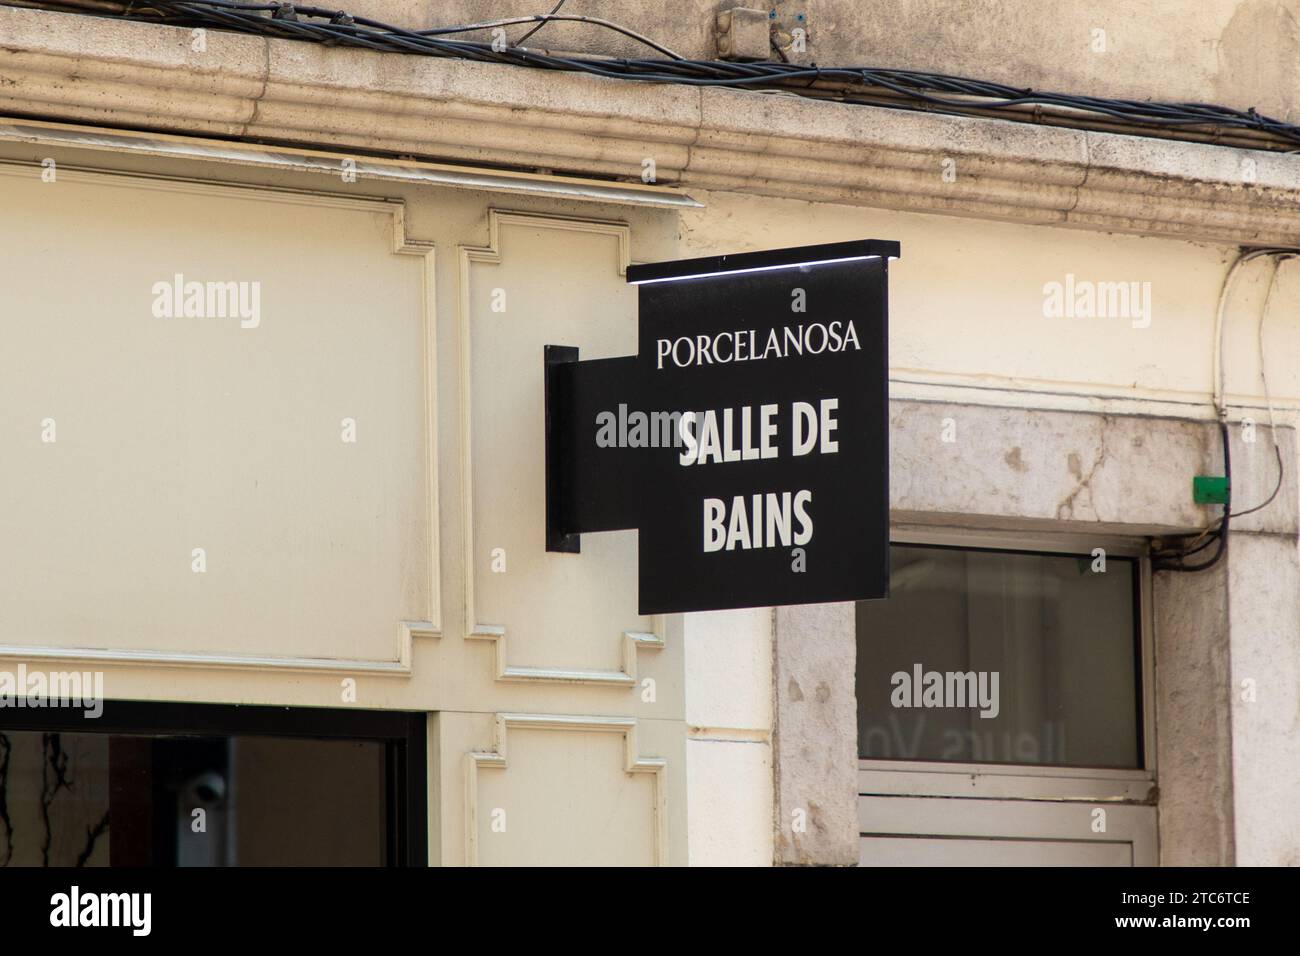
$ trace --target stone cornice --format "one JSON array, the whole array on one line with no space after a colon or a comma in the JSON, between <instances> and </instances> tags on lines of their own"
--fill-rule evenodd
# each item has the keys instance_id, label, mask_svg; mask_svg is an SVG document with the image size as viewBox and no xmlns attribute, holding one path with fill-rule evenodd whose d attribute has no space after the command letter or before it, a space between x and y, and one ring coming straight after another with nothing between
<instances>
[{"instance_id":1,"label":"stone cornice","mask_svg":"<svg viewBox=\"0 0 1300 956\"><path fill-rule=\"evenodd\" d=\"M640 180L644 160L653 159L659 184L934 213L1254 245L1300 245L1300 156L1217 146L711 88L645 84L497 65L362 51L209 31L204 52L194 51L188 29L0 6L0 112L73 122L419 157L427 159Z\"/></svg>"}]
</instances>

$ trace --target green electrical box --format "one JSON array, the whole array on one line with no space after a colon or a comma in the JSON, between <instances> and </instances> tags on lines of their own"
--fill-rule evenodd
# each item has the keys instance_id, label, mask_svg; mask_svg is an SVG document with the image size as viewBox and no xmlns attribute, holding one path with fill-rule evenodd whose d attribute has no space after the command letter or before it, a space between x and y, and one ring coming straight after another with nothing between
<instances>
[{"instance_id":1,"label":"green electrical box","mask_svg":"<svg viewBox=\"0 0 1300 956\"><path fill-rule=\"evenodd\" d=\"M1193 493L1194 501L1199 504L1227 504L1229 495L1229 483L1226 476L1210 476L1198 475L1193 478Z\"/></svg>"}]
</instances>

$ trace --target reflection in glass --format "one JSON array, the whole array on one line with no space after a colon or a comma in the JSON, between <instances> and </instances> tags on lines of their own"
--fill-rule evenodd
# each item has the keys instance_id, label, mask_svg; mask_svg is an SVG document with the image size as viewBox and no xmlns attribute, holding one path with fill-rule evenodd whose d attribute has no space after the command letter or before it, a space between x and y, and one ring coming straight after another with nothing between
<instances>
[{"instance_id":1,"label":"reflection in glass","mask_svg":"<svg viewBox=\"0 0 1300 956\"><path fill-rule=\"evenodd\" d=\"M385 744L374 740L308 739L268 736L145 736L70 732L0 731L0 866L231 866L235 865L382 866L388 861L389 794Z\"/></svg>"},{"instance_id":2,"label":"reflection in glass","mask_svg":"<svg viewBox=\"0 0 1300 956\"><path fill-rule=\"evenodd\" d=\"M860 602L857 609L859 753L862 758L1129 768L1140 767L1137 643L1135 605L1137 563L1131 559L1106 557L1103 572L1095 557L897 545L891 547L891 595L888 600Z\"/></svg>"}]
</instances>

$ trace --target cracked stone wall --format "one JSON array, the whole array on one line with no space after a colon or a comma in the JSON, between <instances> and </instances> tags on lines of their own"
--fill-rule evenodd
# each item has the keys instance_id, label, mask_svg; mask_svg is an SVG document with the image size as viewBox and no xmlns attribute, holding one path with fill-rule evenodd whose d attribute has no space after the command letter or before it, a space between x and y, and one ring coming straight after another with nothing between
<instances>
[{"instance_id":1,"label":"cracked stone wall","mask_svg":"<svg viewBox=\"0 0 1300 956\"><path fill-rule=\"evenodd\" d=\"M1234 863L1245 866L1300 866L1300 607L1295 596L1300 592L1300 577L1294 540L1282 535L1233 534L1228 562L1228 607L1230 647Z\"/></svg>"},{"instance_id":2,"label":"cracked stone wall","mask_svg":"<svg viewBox=\"0 0 1300 956\"><path fill-rule=\"evenodd\" d=\"M923 402L891 402L891 505L895 521L912 519L930 522L947 515L965 523L975 517L987 526L1023 526L1102 533L1156 533L1199 528L1217 520L1217 509L1193 504L1190 492L1191 475L1209 473L1219 460L1217 428L1208 423L1133 415L1110 415ZM1294 502L1282 502L1276 510L1260 516L1273 531L1295 522ZM1235 458L1246 481L1245 466L1257 456ZM1265 448L1266 437L1252 447Z\"/></svg>"},{"instance_id":3,"label":"cracked stone wall","mask_svg":"<svg viewBox=\"0 0 1300 956\"><path fill-rule=\"evenodd\" d=\"M1227 701L1230 694L1227 582L1228 568L1226 564L1198 574L1157 574L1153 580L1157 669L1157 746L1161 859L1166 866L1227 866L1233 863L1233 808L1231 726L1229 707L1215 704Z\"/></svg>"},{"instance_id":4,"label":"cracked stone wall","mask_svg":"<svg viewBox=\"0 0 1300 956\"><path fill-rule=\"evenodd\" d=\"M776 608L774 655L776 780L775 862L785 864L854 865L858 859L857 836L857 726L855 684L854 607L852 603Z\"/></svg>"}]
</instances>

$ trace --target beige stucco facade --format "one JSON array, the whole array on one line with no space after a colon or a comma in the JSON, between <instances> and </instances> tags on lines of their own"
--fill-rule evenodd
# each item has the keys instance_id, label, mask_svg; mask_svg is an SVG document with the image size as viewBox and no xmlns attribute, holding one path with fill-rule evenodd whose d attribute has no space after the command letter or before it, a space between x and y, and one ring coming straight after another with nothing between
<instances>
[{"instance_id":1,"label":"beige stucco facade","mask_svg":"<svg viewBox=\"0 0 1300 956\"><path fill-rule=\"evenodd\" d=\"M426 712L430 864L854 865L881 798L907 818L912 783L862 782L856 742L851 605L643 617L636 614L636 532L585 535L580 556L545 552L542 346L565 342L592 359L635 351L637 311L628 264L870 237L900 241L904 255L890 267L891 514L898 528L1068 537L1079 546L1197 533L1217 512L1192 502L1191 477L1221 468L1214 402L1219 293L1241 246L1300 246L1300 155L750 93L631 83L210 32L200 54L188 30L0 6L0 438L6 451L0 475L0 665L97 667L110 698ZM1275 414L1286 470L1277 501L1234 524L1228 561L1209 575L1155 574L1147 610L1151 765L1113 793L1071 790L1080 840L1092 839L1090 809L1104 799L1121 827L1156 828L1131 862L1295 865L1300 859L1300 627L1295 426L1300 394L1300 262L1282 262L1263 317L1273 266L1262 258L1242 268L1222 321L1223 392L1230 411L1234 498L1245 506L1266 498L1275 477L1269 414ZM904 58L911 65L1104 95L1200 98L1294 113L1295 75L1242 64L1245 25L1275 15L1255 3L1231 4L1164 47L1160 21L1132 11L1107 20L1116 69L1079 55L1029 57L1092 23L998 4L1021 28L1006 56L919 38L935 4L899 3L879 22L829 3L807 11L827 59ZM159 314L157 283L258 282L257 312L222 318ZM1146 311L1109 318L1047 315L1044 287L1073 280L1139 284ZM647 12L635 26L690 54L714 55L704 12L675 24ZM514 4L439 5L439 21L478 20ZM1001 834L991 778L968 802L991 802L972 835ZM1294 29L1271 33L1278 58L1289 58ZM419 3L384 15L423 23ZM911 46L881 45L889 31L912 35Z\"/></svg>"}]
</instances>

